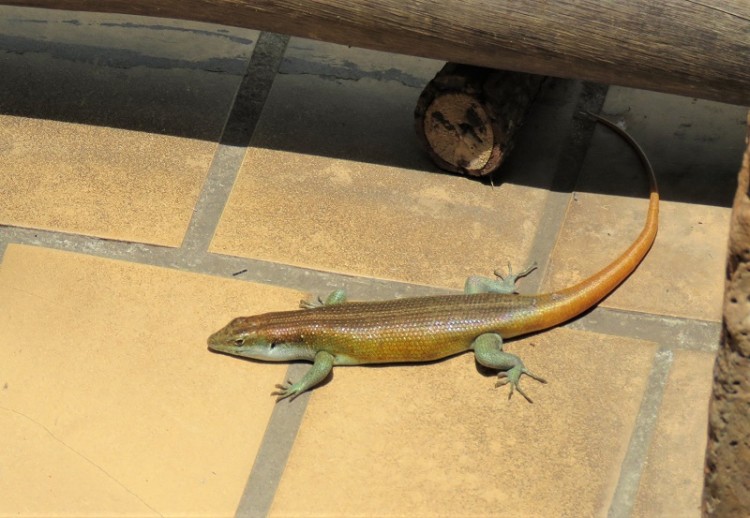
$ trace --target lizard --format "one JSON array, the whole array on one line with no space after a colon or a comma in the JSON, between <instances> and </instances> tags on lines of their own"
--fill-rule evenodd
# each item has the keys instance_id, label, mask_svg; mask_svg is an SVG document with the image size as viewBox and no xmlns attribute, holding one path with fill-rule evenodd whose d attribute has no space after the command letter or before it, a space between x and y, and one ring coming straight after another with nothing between
<instances>
[{"instance_id":1,"label":"lizard","mask_svg":"<svg viewBox=\"0 0 750 518\"><path fill-rule=\"evenodd\" d=\"M629 134L614 123L596 114L588 114L598 122L612 129L635 151L650 180L650 193L646 219L640 234L620 256L602 270L570 287L549 293L530 295L517 294L515 285L518 279L528 274L535 266L514 275L511 270L505 278L496 270L497 279L470 277L466 283L464 293L405 298L382 301L349 302L343 290L336 290L324 301L300 303L301 309L236 318L208 338L208 347L211 351L263 361L280 362L302 360L314 362L299 381L276 385L277 402L287 398L291 400L319 384L331 373L333 366L434 361L472 350L479 364L499 372L496 387L508 384L510 388L509 399L515 390L531 403L531 399L520 387L521 376L526 375L542 383L547 381L528 370L518 356L503 351L504 340L551 328L564 323L592 308L613 291L635 270L651 248L658 230L659 195L654 171L644 151Z\"/></svg>"}]
</instances>

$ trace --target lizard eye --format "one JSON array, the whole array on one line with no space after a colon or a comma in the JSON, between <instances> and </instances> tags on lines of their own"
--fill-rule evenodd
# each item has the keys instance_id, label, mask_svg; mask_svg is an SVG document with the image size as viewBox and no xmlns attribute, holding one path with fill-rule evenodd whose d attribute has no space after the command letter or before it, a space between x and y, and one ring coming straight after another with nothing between
<instances>
[{"instance_id":1,"label":"lizard eye","mask_svg":"<svg viewBox=\"0 0 750 518\"><path fill-rule=\"evenodd\" d=\"M234 340L234 344L237 346L242 346L244 343L244 338L239 338Z\"/></svg>"}]
</instances>

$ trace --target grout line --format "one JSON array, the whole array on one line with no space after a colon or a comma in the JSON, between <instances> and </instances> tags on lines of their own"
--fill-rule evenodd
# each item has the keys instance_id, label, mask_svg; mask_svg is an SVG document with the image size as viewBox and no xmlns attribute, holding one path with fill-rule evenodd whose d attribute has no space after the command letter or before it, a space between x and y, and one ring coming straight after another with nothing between
<instances>
[{"instance_id":1,"label":"grout line","mask_svg":"<svg viewBox=\"0 0 750 518\"><path fill-rule=\"evenodd\" d=\"M334 290L344 288L352 300L373 300L455 293L460 291L393 280L375 278L350 274L338 273L312 269L268 261L207 253L202 256L201 273L232 278L243 281L274 285L289 289L294 289L315 295L326 295ZM284 279L283 284L279 284L278 279Z\"/></svg>"},{"instance_id":2,"label":"grout line","mask_svg":"<svg viewBox=\"0 0 750 518\"><path fill-rule=\"evenodd\" d=\"M530 292L539 293L547 274L550 259L552 255L569 206L572 192L577 182L594 133L596 123L577 115L581 111L599 112L603 106L608 90L608 86L594 83L582 82L576 105L571 118L556 166L547 200L537 228L537 232L530 248L528 262L537 261L538 269L534 277L529 279L527 286Z\"/></svg>"},{"instance_id":3,"label":"grout line","mask_svg":"<svg viewBox=\"0 0 750 518\"><path fill-rule=\"evenodd\" d=\"M560 158L557 169L564 174L557 173L553 180L552 191L571 193L575 188L578 182L583 164L588 153L593 135L598 124L587 117L580 116L580 112L588 112L599 113L603 108L610 86L591 82L582 82L579 100L574 111L571 124L572 128L568 133Z\"/></svg>"},{"instance_id":4,"label":"grout line","mask_svg":"<svg viewBox=\"0 0 750 518\"><path fill-rule=\"evenodd\" d=\"M234 183L239 173L247 148L229 146L219 143L210 166L201 192L193 210L193 214L183 239L180 249L176 249L176 254L181 255L188 264L195 264L203 253L208 249Z\"/></svg>"},{"instance_id":5,"label":"grout line","mask_svg":"<svg viewBox=\"0 0 750 518\"><path fill-rule=\"evenodd\" d=\"M257 42L233 103L213 161L180 250L182 266L193 270L199 265L226 268L219 256L208 254L209 247L244 160L245 155L257 126L281 64L289 41L289 36L262 32ZM298 398L295 405L275 405L235 514L244 517L266 517L272 504L307 405L308 397ZM278 272L280 267L256 261L252 270L254 275ZM234 268L233 277L251 268L240 268L242 262ZM293 378L298 366L291 364L286 374ZM229 261L231 266L236 264L236 258L225 258L223 262Z\"/></svg>"},{"instance_id":6,"label":"grout line","mask_svg":"<svg viewBox=\"0 0 750 518\"><path fill-rule=\"evenodd\" d=\"M353 299L375 299L455 293L460 291L419 284L318 270L257 259L228 256L206 252L194 254L186 258L179 249L165 246L118 241L80 235L0 225L0 243L15 243L81 253L105 258L174 269L250 282L269 284L316 294L326 294L334 289L345 288ZM278 283L278 279L284 279L283 286Z\"/></svg>"},{"instance_id":7,"label":"grout line","mask_svg":"<svg viewBox=\"0 0 750 518\"><path fill-rule=\"evenodd\" d=\"M240 501L237 507L236 516L244 518L260 518L268 516L277 489L284 471L304 415L311 392L305 392L293 401L283 401L276 404L269 421ZM286 374L286 378L299 379L309 366L302 364L291 364Z\"/></svg>"},{"instance_id":8,"label":"grout line","mask_svg":"<svg viewBox=\"0 0 750 518\"><path fill-rule=\"evenodd\" d=\"M663 397L670 370L673 363L673 352L663 347L656 352L645 391L636 420L633 433L621 466L620 476L607 514L608 518L627 518L631 516L637 495L640 481L645 466L650 445L657 423Z\"/></svg>"},{"instance_id":9,"label":"grout line","mask_svg":"<svg viewBox=\"0 0 750 518\"><path fill-rule=\"evenodd\" d=\"M110 259L127 261L136 263L182 269L180 259L177 254L177 249L165 246L112 240L76 234L68 234L61 232L0 225L0 242L36 246L91 255Z\"/></svg>"},{"instance_id":10,"label":"grout line","mask_svg":"<svg viewBox=\"0 0 750 518\"><path fill-rule=\"evenodd\" d=\"M670 350L687 350L701 352L716 352L720 343L721 323L684 317L679 317L601 307L597 307L582 316L570 322L567 327L580 330L637 339L654 342L661 344L671 344Z\"/></svg>"},{"instance_id":11,"label":"grout line","mask_svg":"<svg viewBox=\"0 0 750 518\"><path fill-rule=\"evenodd\" d=\"M533 275L524 279L524 293L540 293L548 272L550 261L569 207L571 194L553 191L549 191L543 211L538 223L537 230L530 248L527 264L537 263L537 268Z\"/></svg>"},{"instance_id":12,"label":"grout line","mask_svg":"<svg viewBox=\"0 0 750 518\"><path fill-rule=\"evenodd\" d=\"M203 187L193 211L193 215L184 238L181 249L188 263L196 261L199 255L207 251L243 162L246 151L256 127L260 119L263 107L270 92L289 40L289 36L263 32L257 41L243 78L239 86Z\"/></svg>"},{"instance_id":13,"label":"grout line","mask_svg":"<svg viewBox=\"0 0 750 518\"><path fill-rule=\"evenodd\" d=\"M202 253L194 263L186 264L177 249L161 246L107 240L85 236L14 227L0 226L0 260L7 244L12 243L49 248L148 265L249 282L278 285L275 281L282 277L285 281L285 288L316 294L325 294L334 289L344 287L353 300L369 300L456 293L460 291L410 283L308 269L274 262L208 253ZM608 308L599 306L567 324L570 328L599 333L673 344L671 349L713 352L717 349L721 328L720 323L685 317L677 317Z\"/></svg>"}]
</instances>

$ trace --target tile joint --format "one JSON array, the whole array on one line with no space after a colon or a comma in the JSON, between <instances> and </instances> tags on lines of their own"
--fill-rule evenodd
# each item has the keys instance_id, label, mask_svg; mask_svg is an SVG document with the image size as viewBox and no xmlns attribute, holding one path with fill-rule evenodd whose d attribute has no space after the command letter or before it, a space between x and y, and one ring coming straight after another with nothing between
<instances>
[{"instance_id":1,"label":"tile joint","mask_svg":"<svg viewBox=\"0 0 750 518\"><path fill-rule=\"evenodd\" d=\"M260 119L263 107L270 92L290 37L262 31L256 44L226 120L225 125L180 249L183 261L187 265L195 264L208 249L243 162L245 153Z\"/></svg>"},{"instance_id":2,"label":"tile joint","mask_svg":"<svg viewBox=\"0 0 750 518\"><path fill-rule=\"evenodd\" d=\"M260 518L268 516L279 484L303 418L311 393L307 392L302 394L293 401L283 401L276 403L258 451L239 504L236 511L236 516L242 518ZM293 362L285 375L287 379L299 379L310 366Z\"/></svg>"},{"instance_id":3,"label":"tile joint","mask_svg":"<svg viewBox=\"0 0 750 518\"><path fill-rule=\"evenodd\" d=\"M528 262L538 261L539 269L528 285L534 292L539 292L547 273L548 266L564 221L572 193L578 181L594 133L595 123L577 114L584 111L599 113L603 107L609 86L588 82L582 82L576 103L556 165L548 199L540 218L536 234L530 248Z\"/></svg>"},{"instance_id":4,"label":"tile joint","mask_svg":"<svg viewBox=\"0 0 750 518\"><path fill-rule=\"evenodd\" d=\"M611 518L630 518L635 504L640 484L640 480L644 470L653 435L658 422L658 418L667 381L674 359L673 351L665 347L661 347L656 352L645 391L635 423L632 435L621 468L620 475L607 516Z\"/></svg>"},{"instance_id":5,"label":"tile joint","mask_svg":"<svg viewBox=\"0 0 750 518\"><path fill-rule=\"evenodd\" d=\"M178 249L165 246L125 242L72 234L0 225L0 260L9 244L36 246L113 259L236 280L278 286L275 280L282 275L287 281L280 287L317 294L324 294L336 288L346 287L353 300L389 299L397 297L460 293L459 289L450 289L418 284L317 270L254 259L229 256L206 252L197 255L197 261L186 265ZM717 349L721 323L685 317L679 317L602 307L598 307L566 324L569 328L612 335L655 341L677 350L687 349L713 352ZM700 332L700 340L687 340L685 336ZM683 329L676 337L675 328Z\"/></svg>"}]
</instances>

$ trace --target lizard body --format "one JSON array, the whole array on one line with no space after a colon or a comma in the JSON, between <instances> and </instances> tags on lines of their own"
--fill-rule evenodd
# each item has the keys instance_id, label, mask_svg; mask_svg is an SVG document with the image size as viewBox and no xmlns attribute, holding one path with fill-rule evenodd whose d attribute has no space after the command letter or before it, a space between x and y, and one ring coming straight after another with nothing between
<instances>
[{"instance_id":1,"label":"lizard body","mask_svg":"<svg viewBox=\"0 0 750 518\"><path fill-rule=\"evenodd\" d=\"M651 185L650 201L644 228L630 247L611 264L592 276L568 288L547 294L531 295L515 295L515 281L530 272L533 268L499 281L477 278L468 279L465 294L420 297L371 302L346 302L343 291L335 292L321 305L306 304L307 309L269 313L255 316L237 318L208 338L208 347L214 351L266 361L308 360L314 364L300 381L277 386L279 399L293 398L321 382L330 372L333 366L403 362L422 362L440 359L473 349L479 364L501 371L498 376L507 378L496 385L510 384L511 396L514 389L530 400L519 386L520 375L525 374L541 382L545 381L528 371L517 356L502 351L503 340L553 327L569 320L597 304L633 272L653 244L658 228L658 189L652 167L638 144L623 129L594 114L596 120L613 129L635 150L648 174Z\"/></svg>"}]
</instances>

